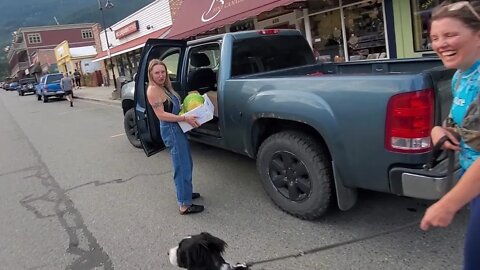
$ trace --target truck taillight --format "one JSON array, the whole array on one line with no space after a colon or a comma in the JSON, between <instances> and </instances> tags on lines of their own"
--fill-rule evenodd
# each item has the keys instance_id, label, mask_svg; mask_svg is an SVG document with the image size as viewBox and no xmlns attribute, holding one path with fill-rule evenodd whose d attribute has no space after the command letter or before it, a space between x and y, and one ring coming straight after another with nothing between
<instances>
[{"instance_id":1,"label":"truck taillight","mask_svg":"<svg viewBox=\"0 0 480 270\"><path fill-rule=\"evenodd\" d=\"M267 35L278 34L279 32L279 30L277 29L262 29L264 30L259 30L258 33L263 35Z\"/></svg>"},{"instance_id":2,"label":"truck taillight","mask_svg":"<svg viewBox=\"0 0 480 270\"><path fill-rule=\"evenodd\" d=\"M434 93L432 89L426 89L424 90L399 94L394 96L389 100L387 108L385 136L385 148L390 151L404 153L420 153L429 151L431 148L430 132L434 123Z\"/></svg>"}]
</instances>

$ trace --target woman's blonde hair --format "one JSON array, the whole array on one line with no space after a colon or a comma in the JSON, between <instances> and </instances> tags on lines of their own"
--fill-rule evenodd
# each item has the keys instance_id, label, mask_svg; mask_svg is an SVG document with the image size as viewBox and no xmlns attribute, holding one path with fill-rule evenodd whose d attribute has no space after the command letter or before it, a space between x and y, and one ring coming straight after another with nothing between
<instances>
[{"instance_id":1,"label":"woman's blonde hair","mask_svg":"<svg viewBox=\"0 0 480 270\"><path fill-rule=\"evenodd\" d=\"M471 1L473 2L465 1L450 1L448 0L443 2L432 11L432 17L431 21L433 21L445 18L453 18L459 20L469 28L475 32L480 31L480 1Z\"/></svg>"},{"instance_id":2,"label":"woman's blonde hair","mask_svg":"<svg viewBox=\"0 0 480 270\"><path fill-rule=\"evenodd\" d=\"M158 59L153 59L149 62L148 71L148 86L152 85L157 86L163 89L166 93L167 99L172 103L172 99L171 95L172 95L176 96L180 101L180 97L177 92L173 89L172 84L169 77L168 72L167 66L163 62ZM153 79L152 72L153 68L158 65L162 65L165 68L166 74L164 85L158 85Z\"/></svg>"}]
</instances>

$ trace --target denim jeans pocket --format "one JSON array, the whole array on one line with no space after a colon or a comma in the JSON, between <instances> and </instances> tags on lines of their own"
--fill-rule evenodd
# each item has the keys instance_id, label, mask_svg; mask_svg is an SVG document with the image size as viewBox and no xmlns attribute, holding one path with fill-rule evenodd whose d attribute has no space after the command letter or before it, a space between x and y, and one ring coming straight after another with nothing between
<instances>
[{"instance_id":1,"label":"denim jeans pocket","mask_svg":"<svg viewBox=\"0 0 480 270\"><path fill-rule=\"evenodd\" d=\"M176 151L175 146L174 148L175 140L175 135L174 128L172 125L168 125L166 126L161 126L161 133L162 139L165 145L172 153Z\"/></svg>"}]
</instances>

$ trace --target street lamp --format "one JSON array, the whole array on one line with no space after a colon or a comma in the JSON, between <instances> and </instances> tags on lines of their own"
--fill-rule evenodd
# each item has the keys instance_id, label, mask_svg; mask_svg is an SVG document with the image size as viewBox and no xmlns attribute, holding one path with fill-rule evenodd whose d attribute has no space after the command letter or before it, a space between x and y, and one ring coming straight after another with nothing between
<instances>
[{"instance_id":1,"label":"street lamp","mask_svg":"<svg viewBox=\"0 0 480 270\"><path fill-rule=\"evenodd\" d=\"M104 14L103 9L104 8L109 9L114 7L113 3L108 0L106 0L106 3L104 7L102 7L101 0L97 0L98 2L100 12L101 10L102 21L103 25L102 26L104 30L107 48L108 59L109 58L110 59L110 63L115 90L117 90L117 84L115 76L114 67L110 52L110 45L108 39L107 31ZM108 76L107 74L107 79L109 79ZM107 73L108 71L108 67L107 69Z\"/></svg>"}]
</instances>

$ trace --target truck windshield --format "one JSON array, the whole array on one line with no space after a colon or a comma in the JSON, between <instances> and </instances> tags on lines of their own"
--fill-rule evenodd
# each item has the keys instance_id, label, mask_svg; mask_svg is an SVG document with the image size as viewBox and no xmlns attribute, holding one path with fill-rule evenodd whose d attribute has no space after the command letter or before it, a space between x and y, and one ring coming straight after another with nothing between
<instances>
[{"instance_id":1,"label":"truck windshield","mask_svg":"<svg viewBox=\"0 0 480 270\"><path fill-rule=\"evenodd\" d=\"M302 36L268 35L267 36L248 38L235 41L233 46L232 67L232 77L236 76L247 75L261 72L270 71L316 63L313 54L308 44Z\"/></svg>"},{"instance_id":2,"label":"truck windshield","mask_svg":"<svg viewBox=\"0 0 480 270\"><path fill-rule=\"evenodd\" d=\"M60 81L63 77L63 75L61 74L54 74L56 75L51 75L47 77L47 79L46 83L48 84L52 83L56 83Z\"/></svg>"}]
</instances>

